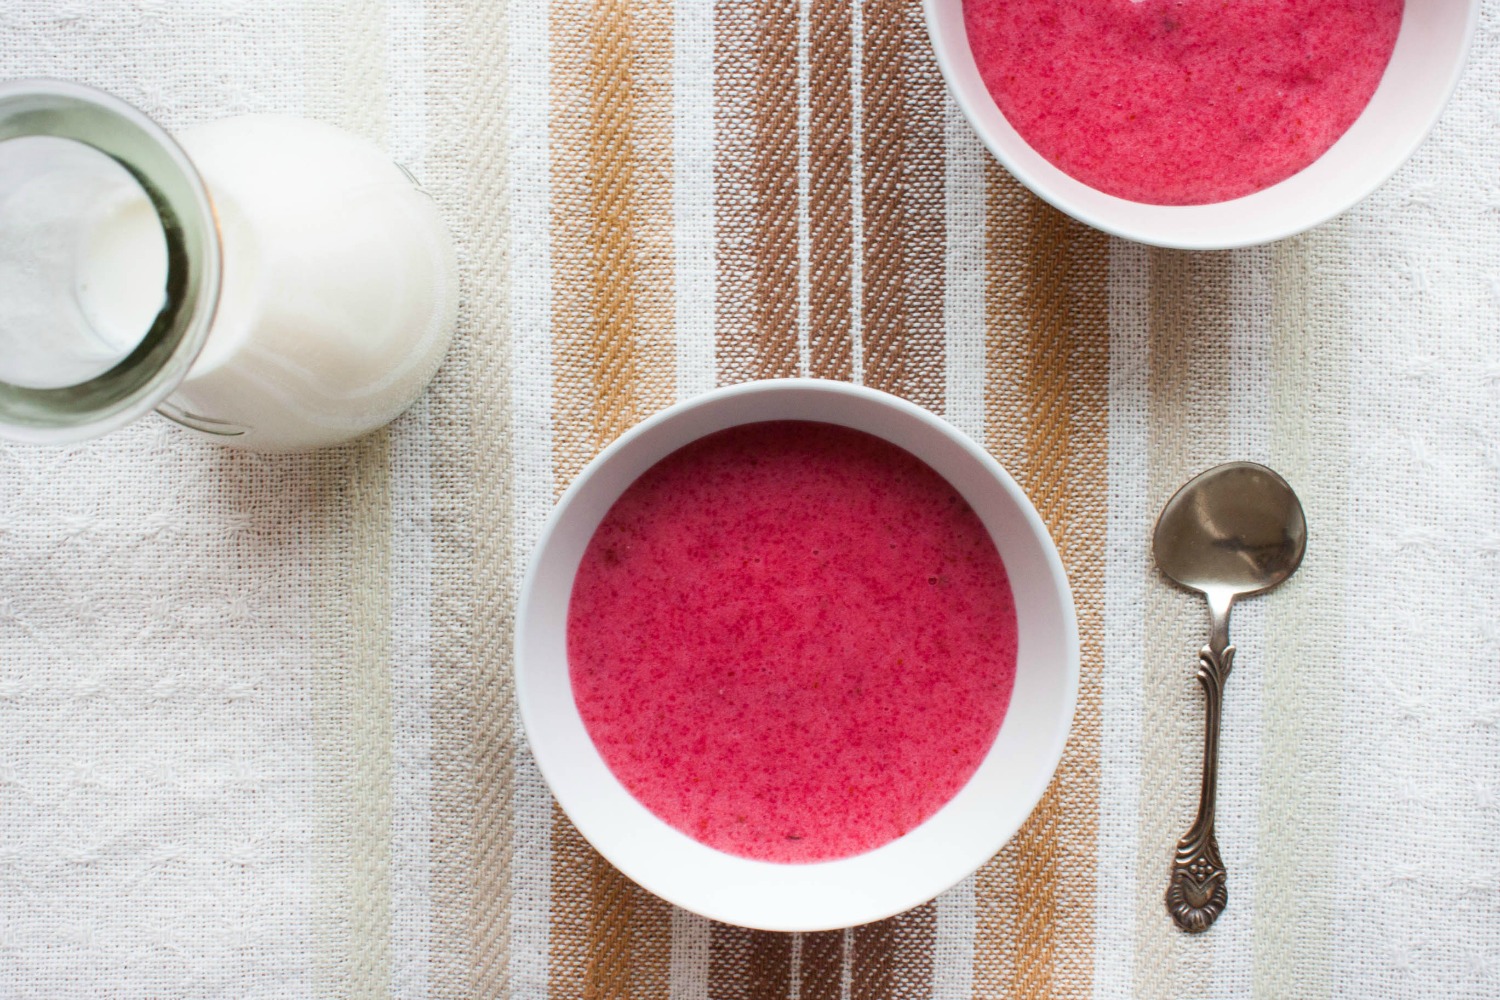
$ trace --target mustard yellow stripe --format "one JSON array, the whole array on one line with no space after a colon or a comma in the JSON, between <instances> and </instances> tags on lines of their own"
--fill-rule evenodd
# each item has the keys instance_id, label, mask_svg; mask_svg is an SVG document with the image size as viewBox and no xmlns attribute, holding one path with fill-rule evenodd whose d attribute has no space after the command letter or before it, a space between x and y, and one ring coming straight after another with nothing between
<instances>
[{"instance_id":1,"label":"mustard yellow stripe","mask_svg":"<svg viewBox=\"0 0 1500 1000\"><path fill-rule=\"evenodd\" d=\"M675 368L671 194L671 26L669 9L617 0L557 0L551 8L553 253L554 449L556 488L561 491L591 457L631 425L673 400ZM553 829L553 899L550 988L557 997L658 997L666 994L670 956L670 912L666 904L623 877L599 857L558 812Z\"/></svg>"},{"instance_id":2,"label":"mustard yellow stripe","mask_svg":"<svg viewBox=\"0 0 1500 1000\"><path fill-rule=\"evenodd\" d=\"M558 489L563 488L587 461L618 434L673 398L674 368L670 298L673 250L670 238L670 181L670 21L620 0L560 1L553 5L553 215L556 466Z\"/></svg>"},{"instance_id":3,"label":"mustard yellow stripe","mask_svg":"<svg viewBox=\"0 0 1500 1000\"><path fill-rule=\"evenodd\" d=\"M1036 200L996 166L987 176L986 437L988 446L1024 486L1053 534L1073 584L1082 644L1082 674L1078 707L1068 747L1051 788L1015 838L977 878L975 994L1050 997L1091 995L1094 933L1092 910L1099 807L1098 776L1106 491L1108 338L1107 239Z\"/></svg>"},{"instance_id":4,"label":"mustard yellow stripe","mask_svg":"<svg viewBox=\"0 0 1500 1000\"><path fill-rule=\"evenodd\" d=\"M1015 475L1026 453L1023 383L1028 338L1031 322L1024 297L1026 273L1018 268L1030 258L1032 234L1041 205L994 162L985 163L985 319L984 444ZM1002 851L977 873L975 891L975 938L974 991L976 996L1007 996L1017 980L1020 924L1016 862L1013 848Z\"/></svg>"}]
</instances>

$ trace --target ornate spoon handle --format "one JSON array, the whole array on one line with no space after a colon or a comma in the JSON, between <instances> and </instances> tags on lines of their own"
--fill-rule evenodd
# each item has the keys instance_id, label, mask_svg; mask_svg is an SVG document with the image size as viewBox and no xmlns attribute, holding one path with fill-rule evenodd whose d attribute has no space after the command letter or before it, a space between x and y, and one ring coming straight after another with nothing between
<instances>
[{"instance_id":1,"label":"ornate spoon handle","mask_svg":"<svg viewBox=\"0 0 1500 1000\"><path fill-rule=\"evenodd\" d=\"M1224 684L1232 668L1234 647L1227 644L1227 611L1225 607L1222 620L1215 614L1214 639L1200 650L1197 677L1204 689L1206 698L1204 756L1199 811L1189 831L1178 843L1166 897L1167 907L1177 925L1186 932L1197 933L1207 930L1223 911L1227 903L1226 871L1221 860L1214 831L1214 818L1219 736Z\"/></svg>"}]
</instances>

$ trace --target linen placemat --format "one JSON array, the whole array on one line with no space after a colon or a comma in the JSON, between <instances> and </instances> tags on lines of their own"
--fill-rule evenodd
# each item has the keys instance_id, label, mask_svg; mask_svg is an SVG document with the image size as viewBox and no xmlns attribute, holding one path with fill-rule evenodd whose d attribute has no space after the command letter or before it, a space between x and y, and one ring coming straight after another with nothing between
<instances>
[{"instance_id":1,"label":"linen placemat","mask_svg":"<svg viewBox=\"0 0 1500 1000\"><path fill-rule=\"evenodd\" d=\"M1494 997L1500 990L1500 672L1491 665L1500 603L1500 2L1488 0L1464 86L1433 137L1393 180L1349 214L1302 237L1234 253L1176 253L1112 240L1043 206L993 163L943 91L916 0L383 2L317 3L13 0L0 8L0 76L61 76L110 88L174 129L239 112L278 110L324 118L382 142L436 197L460 245L463 293L458 340L429 396L385 432L315 455L259 456L216 448L155 418L80 448L0 447L0 996L263 996L812 998L1107 997ZM1083 642L1083 686L1069 749L1050 791L1014 841L974 877L912 913L851 931L779 936L712 924L659 902L602 862L551 803L518 730L510 673L510 622L523 563L554 498L598 449L654 409L722 383L800 375L860 381L930 407L985 444L1027 489L1055 536L1075 588ZM1231 904L1208 935L1176 933L1161 903L1169 857L1195 806L1202 709L1191 666L1205 626L1201 605L1154 574L1146 541L1159 504L1194 471L1228 458L1268 461L1302 494L1312 540L1297 578L1236 612L1237 668L1227 690L1219 827Z\"/></svg>"}]
</instances>

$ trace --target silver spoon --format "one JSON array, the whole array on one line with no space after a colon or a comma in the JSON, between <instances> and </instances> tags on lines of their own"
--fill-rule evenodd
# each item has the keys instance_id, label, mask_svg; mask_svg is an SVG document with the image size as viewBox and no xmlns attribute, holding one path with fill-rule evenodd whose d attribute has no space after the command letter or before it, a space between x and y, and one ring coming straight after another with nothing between
<instances>
[{"instance_id":1,"label":"silver spoon","mask_svg":"<svg viewBox=\"0 0 1500 1000\"><path fill-rule=\"evenodd\" d=\"M1217 919L1227 903L1226 875L1214 833L1215 792L1224 682L1230 673L1235 649L1229 642L1229 616L1236 599L1269 590L1293 574L1303 558L1307 530L1302 507L1291 487L1276 473L1261 465L1239 462L1217 466L1188 481L1166 504L1155 526L1152 551L1163 574L1184 587L1201 592L1208 601L1211 618L1210 641L1200 650L1197 676L1206 694L1204 756L1199 811L1189 831L1178 843L1166 898L1167 908L1180 928L1191 933L1203 932Z\"/></svg>"}]
</instances>

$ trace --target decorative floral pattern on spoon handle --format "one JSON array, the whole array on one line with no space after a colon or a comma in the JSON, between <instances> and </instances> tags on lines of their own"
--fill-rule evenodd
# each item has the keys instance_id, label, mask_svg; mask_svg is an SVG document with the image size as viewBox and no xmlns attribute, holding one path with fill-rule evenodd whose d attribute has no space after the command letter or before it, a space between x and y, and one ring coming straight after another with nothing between
<instances>
[{"instance_id":1,"label":"decorative floral pattern on spoon handle","mask_svg":"<svg viewBox=\"0 0 1500 1000\"><path fill-rule=\"evenodd\" d=\"M1199 811L1189 831L1178 843L1166 897L1167 908L1178 927L1190 933L1200 933L1213 924L1227 904L1227 874L1220 856L1214 830L1215 795L1218 760L1218 744L1224 684L1231 670L1235 651L1232 644L1216 654L1211 644L1200 649L1197 676L1205 691L1205 736L1202 784Z\"/></svg>"}]
</instances>

